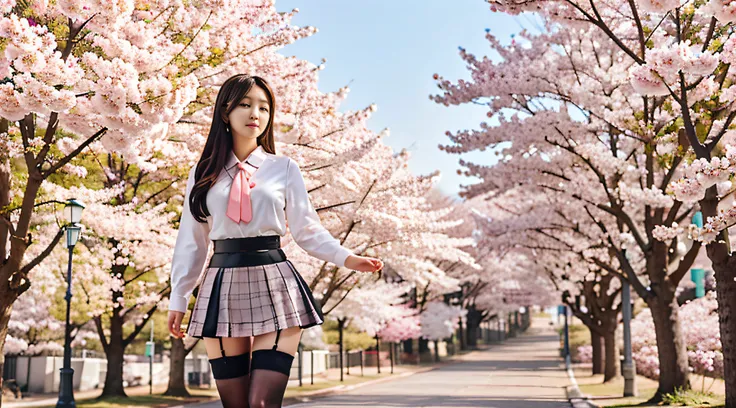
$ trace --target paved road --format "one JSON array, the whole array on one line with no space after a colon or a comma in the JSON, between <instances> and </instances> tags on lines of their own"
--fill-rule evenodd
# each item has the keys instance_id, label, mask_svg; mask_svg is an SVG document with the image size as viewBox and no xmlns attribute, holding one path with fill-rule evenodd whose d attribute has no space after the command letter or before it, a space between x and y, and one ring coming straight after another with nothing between
<instances>
[{"instance_id":1,"label":"paved road","mask_svg":"<svg viewBox=\"0 0 736 408\"><path fill-rule=\"evenodd\" d=\"M293 405L289 407L469 407L519 408L570 408L565 396L565 386L569 384L567 376L561 367L557 352L558 337L549 330L537 328L536 333L510 340L505 344L464 356L463 361L426 372L395 380L365 386L347 393L319 399L312 402Z\"/></svg>"},{"instance_id":2,"label":"paved road","mask_svg":"<svg viewBox=\"0 0 736 408\"><path fill-rule=\"evenodd\" d=\"M483 351L474 352L464 356L461 361L432 370L393 380L362 386L351 391L289 406L290 408L323 407L456 407L478 408L482 407L505 408L570 408L565 396L565 388L569 383L558 356L558 336L545 326L546 320L531 329L530 333ZM222 405L218 402L199 405L196 408L216 408Z\"/></svg>"}]
</instances>

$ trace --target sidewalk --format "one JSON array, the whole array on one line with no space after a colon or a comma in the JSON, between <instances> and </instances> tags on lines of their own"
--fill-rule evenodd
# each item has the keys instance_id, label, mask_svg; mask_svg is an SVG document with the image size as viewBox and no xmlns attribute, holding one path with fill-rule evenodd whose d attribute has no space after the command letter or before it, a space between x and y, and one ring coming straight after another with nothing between
<instances>
[{"instance_id":1,"label":"sidewalk","mask_svg":"<svg viewBox=\"0 0 736 408\"><path fill-rule=\"evenodd\" d=\"M58 393L50 393L48 394L37 394L32 396L17 400L7 396L3 396L2 408L25 408L48 407L55 407L58 400ZM96 390L78 391L74 391L75 402L79 405L87 400L91 400L98 397L102 393L102 389L94 389ZM125 390L127 395L131 397L140 396L149 396L149 385L144 386L128 387ZM191 403L208 400L215 397L208 395L201 395L200 389L189 389L194 394L187 402ZM165 385L154 385L152 398L161 397L166 390L167 386ZM177 403L173 400L172 403Z\"/></svg>"},{"instance_id":2,"label":"sidewalk","mask_svg":"<svg viewBox=\"0 0 736 408\"><path fill-rule=\"evenodd\" d=\"M399 365L395 365L391 375L391 367L382 365L380 375L375 366L368 367L364 367L362 376L360 367L350 367L350 375L345 369L343 377L344 381L340 381L340 368L331 368L326 373L322 373L314 376L314 385L311 384L311 379L306 372L303 378L303 385L300 387L297 379L290 379L285 397L288 398L306 394L310 394L311 391L320 392L328 388L353 385L361 382L375 380L381 378L388 378L400 376L420 371L425 371L454 360L452 356L442 357L441 363L430 363L419 365L413 364Z\"/></svg>"},{"instance_id":3,"label":"sidewalk","mask_svg":"<svg viewBox=\"0 0 736 408\"><path fill-rule=\"evenodd\" d=\"M407 375L391 381L376 383L295 405L284 405L294 407L448 407L539 408L568 408L569 404L565 395L565 389L570 383L559 356L558 347L559 343L558 336L543 320L532 327L528 333L502 344L461 356L451 363L419 373ZM198 405L198 408L211 408L222 407L216 403Z\"/></svg>"},{"instance_id":4,"label":"sidewalk","mask_svg":"<svg viewBox=\"0 0 736 408\"><path fill-rule=\"evenodd\" d=\"M290 380L285 395L283 406L290 406L315 399L356 389L383 383L392 382L416 374L438 369L455 363L473 352L466 351L456 355L442 357L440 362L434 363L395 365L392 374L390 365L382 365L380 375L375 366L365 367L361 376L360 367L350 367L350 375L344 370L344 381L340 381L340 372L339 368L330 369L326 374L315 375L313 386L308 375L303 376L303 386L299 387L298 380ZM214 401L178 406L172 408L221 408L222 406L218 399ZM212 394L217 397L216 389ZM486 348L490 346L480 346ZM493 345L489 347L497 347Z\"/></svg>"}]
</instances>

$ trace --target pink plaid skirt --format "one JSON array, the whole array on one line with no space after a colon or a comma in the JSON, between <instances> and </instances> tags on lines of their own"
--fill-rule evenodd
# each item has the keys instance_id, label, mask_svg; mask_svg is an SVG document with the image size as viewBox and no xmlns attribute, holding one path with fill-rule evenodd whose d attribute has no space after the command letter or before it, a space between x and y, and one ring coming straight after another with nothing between
<instances>
[{"instance_id":1,"label":"pink plaid skirt","mask_svg":"<svg viewBox=\"0 0 736 408\"><path fill-rule=\"evenodd\" d=\"M324 319L319 305L314 299L309 287L291 262L286 257L281 249L273 249L274 243L267 252L218 252L217 246L198 288L194 308L191 314L187 330L188 335L196 338L211 337L249 337L297 326L305 329L323 323ZM225 251L232 251L232 247L240 247L241 242L258 245L263 243L262 237L229 239Z\"/></svg>"}]
</instances>

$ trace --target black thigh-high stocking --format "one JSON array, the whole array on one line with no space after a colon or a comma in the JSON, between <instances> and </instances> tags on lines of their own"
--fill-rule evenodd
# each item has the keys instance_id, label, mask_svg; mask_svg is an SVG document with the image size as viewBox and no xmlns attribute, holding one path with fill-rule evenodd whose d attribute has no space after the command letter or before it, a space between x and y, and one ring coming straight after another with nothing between
<instances>
[{"instance_id":1,"label":"black thigh-high stocking","mask_svg":"<svg viewBox=\"0 0 736 408\"><path fill-rule=\"evenodd\" d=\"M212 371L220 398L224 408L248 408L248 403L250 383L250 352L235 356L225 356L224 348L222 346L222 340L220 339L221 352L223 357L209 360L212 368Z\"/></svg>"},{"instance_id":2,"label":"black thigh-high stocking","mask_svg":"<svg viewBox=\"0 0 736 408\"><path fill-rule=\"evenodd\" d=\"M290 372L294 357L287 353L277 350L278 338L280 331L277 331L276 345L270 350L254 350L251 365L251 372L249 398L250 408L279 408L282 406L283 398L288 382Z\"/></svg>"}]
</instances>

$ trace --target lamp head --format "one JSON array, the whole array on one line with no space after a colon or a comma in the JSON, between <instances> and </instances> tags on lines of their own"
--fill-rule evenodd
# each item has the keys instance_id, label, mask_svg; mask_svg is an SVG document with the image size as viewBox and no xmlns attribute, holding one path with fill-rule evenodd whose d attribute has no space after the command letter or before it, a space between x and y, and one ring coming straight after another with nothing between
<instances>
[{"instance_id":1,"label":"lamp head","mask_svg":"<svg viewBox=\"0 0 736 408\"><path fill-rule=\"evenodd\" d=\"M81 226L77 224L70 224L65 226L66 234L66 248L73 248L78 241L81 234Z\"/></svg>"},{"instance_id":2,"label":"lamp head","mask_svg":"<svg viewBox=\"0 0 736 408\"><path fill-rule=\"evenodd\" d=\"M81 233L81 226L78 224L81 220L82 210L86 207L83 203L72 198L67 201L64 211L67 222L66 229L66 248L72 248L76 245Z\"/></svg>"},{"instance_id":3,"label":"lamp head","mask_svg":"<svg viewBox=\"0 0 736 408\"><path fill-rule=\"evenodd\" d=\"M66 219L69 224L76 224L80 222L81 218L82 211L85 207L85 205L73 198L67 201L66 205L64 210Z\"/></svg>"}]
</instances>

